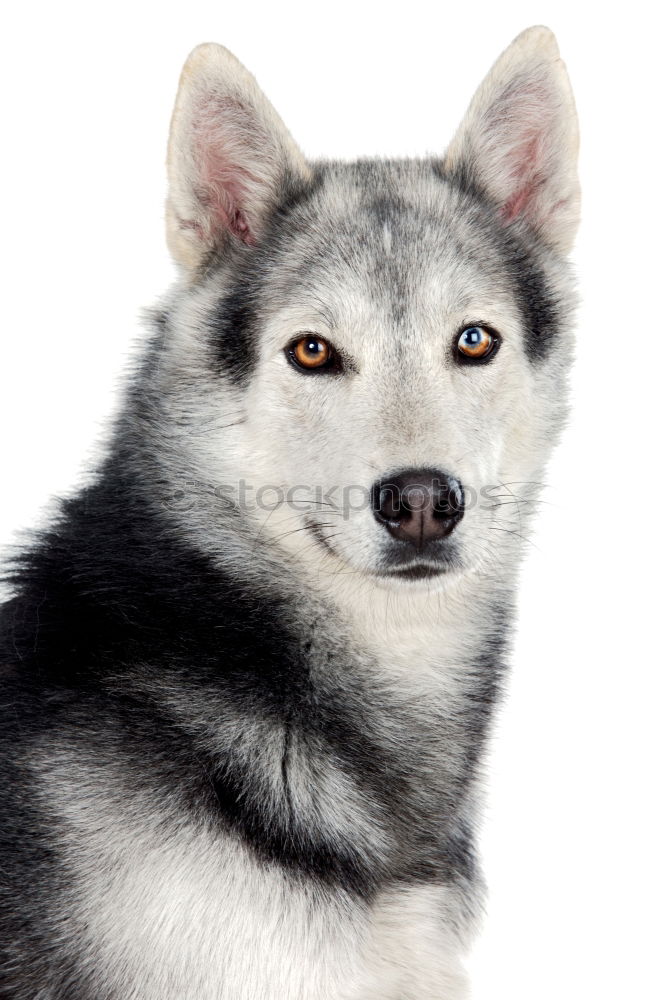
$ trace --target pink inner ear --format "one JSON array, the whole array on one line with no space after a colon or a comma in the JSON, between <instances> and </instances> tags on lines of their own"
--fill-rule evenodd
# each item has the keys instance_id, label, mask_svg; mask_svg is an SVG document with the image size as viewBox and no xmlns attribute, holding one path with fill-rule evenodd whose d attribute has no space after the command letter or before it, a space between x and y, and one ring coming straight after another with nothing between
<instances>
[{"instance_id":1,"label":"pink inner ear","mask_svg":"<svg viewBox=\"0 0 664 1000\"><path fill-rule=\"evenodd\" d=\"M195 117L193 126L194 156L198 169L196 192L207 222L206 228L210 236L217 238L228 231L248 245L256 243L250 220L251 208L249 200L260 192L260 180L248 165L259 157L256 148L259 137L246 109L238 102L229 99L211 98L202 105Z\"/></svg>"},{"instance_id":2,"label":"pink inner ear","mask_svg":"<svg viewBox=\"0 0 664 1000\"><path fill-rule=\"evenodd\" d=\"M555 99L547 87L522 78L513 82L493 108L489 121L489 157L493 162L492 169L497 177L505 199L501 209L501 216L507 224L520 216L527 216L536 211L535 203L542 186L547 183L548 173L552 167L549 146L555 133L554 113Z\"/></svg>"},{"instance_id":3,"label":"pink inner ear","mask_svg":"<svg viewBox=\"0 0 664 1000\"><path fill-rule=\"evenodd\" d=\"M514 184L516 188L513 193L504 204L501 211L502 218L507 222L511 222L520 215L528 213L528 209L544 179L541 172L543 159L541 135L538 133L525 138L512 153L513 168L511 172Z\"/></svg>"},{"instance_id":4,"label":"pink inner ear","mask_svg":"<svg viewBox=\"0 0 664 1000\"><path fill-rule=\"evenodd\" d=\"M236 208L233 214L228 221L228 228L240 239L248 245L254 245L256 241L250 229L246 217L239 208Z\"/></svg>"}]
</instances>

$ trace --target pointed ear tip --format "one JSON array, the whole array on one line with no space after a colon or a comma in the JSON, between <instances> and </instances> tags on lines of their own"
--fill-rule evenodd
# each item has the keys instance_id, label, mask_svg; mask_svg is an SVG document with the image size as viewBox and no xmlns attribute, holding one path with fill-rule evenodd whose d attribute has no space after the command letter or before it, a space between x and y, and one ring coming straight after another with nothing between
<instances>
[{"instance_id":1,"label":"pointed ear tip","mask_svg":"<svg viewBox=\"0 0 664 1000\"><path fill-rule=\"evenodd\" d=\"M239 61L228 48L214 42L205 42L199 44L192 49L186 59L182 71L182 79L187 79L202 72L206 71L212 67L219 68L231 66L236 67L240 65Z\"/></svg>"},{"instance_id":2,"label":"pointed ear tip","mask_svg":"<svg viewBox=\"0 0 664 1000\"><path fill-rule=\"evenodd\" d=\"M553 31L546 26L540 24L531 26L525 29L516 36L510 47L515 46L533 52L541 53L546 52L553 58L559 58L559 50L556 37Z\"/></svg>"}]
</instances>

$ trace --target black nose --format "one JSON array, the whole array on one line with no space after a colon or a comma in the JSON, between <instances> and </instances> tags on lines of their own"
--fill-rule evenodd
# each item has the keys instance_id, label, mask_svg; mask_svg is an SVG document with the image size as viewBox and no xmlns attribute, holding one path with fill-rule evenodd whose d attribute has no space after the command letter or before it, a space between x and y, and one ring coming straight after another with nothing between
<instances>
[{"instance_id":1,"label":"black nose","mask_svg":"<svg viewBox=\"0 0 664 1000\"><path fill-rule=\"evenodd\" d=\"M404 471L374 484L372 491L374 516L397 539L411 544L421 551L427 543L447 537L463 516L464 502L463 490L458 480L439 471L426 469L413 469Z\"/></svg>"}]
</instances>

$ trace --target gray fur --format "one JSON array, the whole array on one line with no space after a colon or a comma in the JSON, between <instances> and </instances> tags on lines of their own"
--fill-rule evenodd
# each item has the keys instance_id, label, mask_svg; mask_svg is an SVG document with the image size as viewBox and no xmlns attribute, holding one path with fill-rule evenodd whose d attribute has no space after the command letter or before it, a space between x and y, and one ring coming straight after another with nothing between
<instances>
[{"instance_id":1,"label":"gray fur","mask_svg":"<svg viewBox=\"0 0 664 1000\"><path fill-rule=\"evenodd\" d=\"M474 850L480 764L504 668L517 571L547 459L564 423L574 294L566 256L576 219L575 122L566 76L550 33L540 27L520 35L489 75L447 154L437 160L307 164L249 74L222 48L195 49L183 73L170 142L169 241L182 277L154 315L154 333L128 394L99 482L66 507L60 520L15 572L16 595L4 619L9 698L5 821L10 891L3 906L3 995L18 1000L452 1000L468 996L461 961L480 915L483 886ZM403 469L437 469L463 483L467 509L449 538L421 561L435 574L416 581L387 575L405 550L389 538L370 507L349 504L349 486L369 497L374 483ZM330 341L345 360L339 374L304 374L288 362L288 344L306 332ZM500 332L500 351L485 365L461 365L455 348L461 330L477 325ZM272 510L256 502L256 489L270 487L279 497ZM514 113L513 133L504 133L504 109Z\"/></svg>"}]
</instances>

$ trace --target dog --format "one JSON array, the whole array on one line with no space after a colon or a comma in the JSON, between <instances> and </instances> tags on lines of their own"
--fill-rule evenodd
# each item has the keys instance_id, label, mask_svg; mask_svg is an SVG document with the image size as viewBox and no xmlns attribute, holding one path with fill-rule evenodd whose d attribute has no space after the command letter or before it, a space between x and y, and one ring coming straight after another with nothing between
<instances>
[{"instance_id":1,"label":"dog","mask_svg":"<svg viewBox=\"0 0 664 1000\"><path fill-rule=\"evenodd\" d=\"M446 153L418 160L307 161L247 70L224 48L209 43L193 50L182 72L169 139L167 239L180 273L175 287L150 315L150 333L95 477L9 565L11 594L2 610L2 746L0 996L13 1000L457 1000L468 995L463 957L480 918L484 889L475 849L482 760L505 668L518 568L546 462L565 420L576 286L567 259L578 222L577 123L569 82L551 31L536 26L516 37L485 78Z\"/></svg>"}]
</instances>

